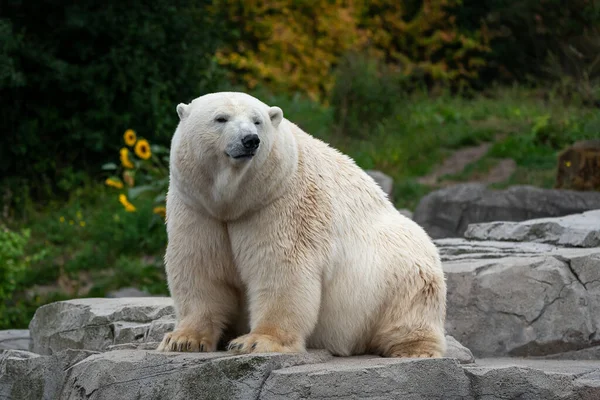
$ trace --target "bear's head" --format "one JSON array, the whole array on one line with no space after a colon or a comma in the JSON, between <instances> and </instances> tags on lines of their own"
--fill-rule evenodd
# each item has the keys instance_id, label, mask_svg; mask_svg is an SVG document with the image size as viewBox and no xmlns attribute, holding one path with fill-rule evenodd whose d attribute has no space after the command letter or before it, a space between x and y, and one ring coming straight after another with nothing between
<instances>
[{"instance_id":1,"label":"bear's head","mask_svg":"<svg viewBox=\"0 0 600 400\"><path fill-rule=\"evenodd\" d=\"M196 156L200 157L204 160L219 159L219 165L223 162L229 163L235 166L242 166L254 160L264 160L272 148L277 129L283 118L283 111L278 107L270 107L253 97L244 93L230 92L208 94L195 99L189 104L179 104L176 109L180 119L179 129L186 147Z\"/></svg>"}]
</instances>

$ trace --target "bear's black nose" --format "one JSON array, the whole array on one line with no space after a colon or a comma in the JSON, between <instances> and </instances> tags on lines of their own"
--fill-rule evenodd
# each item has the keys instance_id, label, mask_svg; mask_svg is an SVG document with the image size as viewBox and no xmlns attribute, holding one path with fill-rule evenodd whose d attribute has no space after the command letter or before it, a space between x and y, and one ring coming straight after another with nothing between
<instances>
[{"instance_id":1,"label":"bear's black nose","mask_svg":"<svg viewBox=\"0 0 600 400\"><path fill-rule=\"evenodd\" d=\"M251 134L244 136L242 139L242 143L244 147L244 148L254 150L258 148L260 141L259 136L256 134Z\"/></svg>"}]
</instances>

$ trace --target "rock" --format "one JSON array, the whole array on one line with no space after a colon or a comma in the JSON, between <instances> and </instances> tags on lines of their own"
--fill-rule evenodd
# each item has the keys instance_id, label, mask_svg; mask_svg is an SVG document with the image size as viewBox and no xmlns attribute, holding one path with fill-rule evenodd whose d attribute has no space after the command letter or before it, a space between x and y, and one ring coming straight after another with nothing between
<instances>
[{"instance_id":1,"label":"rock","mask_svg":"<svg viewBox=\"0 0 600 400\"><path fill-rule=\"evenodd\" d=\"M0 350L28 350L31 341L30 336L29 330L25 329L19 330L14 329L12 330L0 330Z\"/></svg>"},{"instance_id":2,"label":"rock","mask_svg":"<svg viewBox=\"0 0 600 400\"><path fill-rule=\"evenodd\" d=\"M578 190L600 190L600 139L577 142L570 147L561 152L558 157L557 174L555 187L560 188Z\"/></svg>"},{"instance_id":3,"label":"rock","mask_svg":"<svg viewBox=\"0 0 600 400\"><path fill-rule=\"evenodd\" d=\"M416 208L413 219L419 224L434 238L461 237L466 230L469 224L476 223L498 221L521 221L537 218L556 217L579 213L600 208L600 192L581 192L564 190L542 189L529 186L514 186L504 190L488 190L484 184L462 184L435 191L424 197Z\"/></svg>"},{"instance_id":4,"label":"rock","mask_svg":"<svg viewBox=\"0 0 600 400\"><path fill-rule=\"evenodd\" d=\"M393 398L410 399L566 399L576 398L595 399L600 395L600 364L580 361L566 364L556 361L539 363L522 360L501 359L497 360L481 360L482 364L470 364L462 366L452 359L383 359L350 357L333 359L327 363L304 365L273 371L264 384L259 398L267 400L288 399L327 399L342 398L389 399Z\"/></svg>"},{"instance_id":5,"label":"rock","mask_svg":"<svg viewBox=\"0 0 600 400\"><path fill-rule=\"evenodd\" d=\"M391 398L414 399L438 398L449 399L507 399L512 398L535 399L600 399L600 363L584 361L529 360L515 359L479 359L476 363L462 364L451 358L429 359L401 359L372 356L350 357L333 357L325 351L313 351L303 354L263 354L235 356L223 352L207 353L164 353L140 350L118 350L101 353L78 350L62 351L49 356L11 350L0 355L0 398L19 400L32 399L53 399L70 400L92 398L96 400L109 399L188 399L199 398L222 399L330 399L337 398L386 399Z\"/></svg>"},{"instance_id":6,"label":"rock","mask_svg":"<svg viewBox=\"0 0 600 400\"><path fill-rule=\"evenodd\" d=\"M475 361L474 357L471 351L460 343L453 337L449 335L446 335L447 347L446 353L444 357L457 359L459 363L464 364L474 363Z\"/></svg>"},{"instance_id":7,"label":"rock","mask_svg":"<svg viewBox=\"0 0 600 400\"><path fill-rule=\"evenodd\" d=\"M448 359L418 359L352 358L337 358L327 363L293 367L281 370L273 371L265 383L261 392L260 399L270 400L289 399L365 399L392 399L396 398L407 399L464 399L470 397L470 382L464 370L456 360Z\"/></svg>"},{"instance_id":8,"label":"rock","mask_svg":"<svg viewBox=\"0 0 600 400\"><path fill-rule=\"evenodd\" d=\"M190 399L201 398L224 399L257 399L263 383L273 370L304 364L325 362L333 357L326 352L312 352L304 354L284 355L280 354L232 356L223 352L207 353L164 353L135 350L119 350L91 356L73 367L62 394L62 399L79 399L91 396L96 400L109 399Z\"/></svg>"},{"instance_id":9,"label":"rock","mask_svg":"<svg viewBox=\"0 0 600 400\"><path fill-rule=\"evenodd\" d=\"M143 291L133 287L125 287L108 293L106 296L108 298L121 298L142 297L153 297L150 293Z\"/></svg>"},{"instance_id":10,"label":"rock","mask_svg":"<svg viewBox=\"0 0 600 400\"><path fill-rule=\"evenodd\" d=\"M413 217L413 212L408 209L398 209L398 212L408 218L412 219Z\"/></svg>"},{"instance_id":11,"label":"rock","mask_svg":"<svg viewBox=\"0 0 600 400\"><path fill-rule=\"evenodd\" d=\"M374 170L366 170L365 172L375 180L375 181L382 189L387 195L390 200L393 201L393 179L389 176L380 171Z\"/></svg>"},{"instance_id":12,"label":"rock","mask_svg":"<svg viewBox=\"0 0 600 400\"><path fill-rule=\"evenodd\" d=\"M53 303L40 307L36 312L30 324L30 329L32 340L32 351L41 354L49 354L66 349L83 349L99 351L105 350L108 346L135 341L144 342L152 325L152 321L174 313L173 303L170 298L153 297L140 298L100 299L93 298L64 301Z\"/></svg>"},{"instance_id":13,"label":"rock","mask_svg":"<svg viewBox=\"0 0 600 400\"><path fill-rule=\"evenodd\" d=\"M497 222L470 224L465 233L465 238L476 240L519 241L527 241L554 244L562 246L581 247L600 247L600 210L594 210L579 214L575 214L563 217L535 219L521 222Z\"/></svg>"},{"instance_id":14,"label":"rock","mask_svg":"<svg viewBox=\"0 0 600 400\"><path fill-rule=\"evenodd\" d=\"M472 398L479 399L543 399L547 400L556 399L597 399L600 395L600 363L594 362L576 361L572 362L560 361L545 361L521 359L481 359L474 365L466 365L464 369L471 383Z\"/></svg>"},{"instance_id":15,"label":"rock","mask_svg":"<svg viewBox=\"0 0 600 400\"><path fill-rule=\"evenodd\" d=\"M441 254L448 287L446 331L471 350L476 357L499 356L542 356L591 347L600 342L600 249L568 249L532 243L472 242L461 239L447 239L436 241Z\"/></svg>"},{"instance_id":16,"label":"rock","mask_svg":"<svg viewBox=\"0 0 600 400\"><path fill-rule=\"evenodd\" d=\"M580 350L571 351L549 355L540 358L544 359L555 360L600 360L600 346L595 346Z\"/></svg>"},{"instance_id":17,"label":"rock","mask_svg":"<svg viewBox=\"0 0 600 400\"><path fill-rule=\"evenodd\" d=\"M58 353L52 356L41 356L33 353L22 351L8 350L0 355L0 399L59 399L63 385L71 367L86 358L97 353L83 350L69 350Z\"/></svg>"}]
</instances>

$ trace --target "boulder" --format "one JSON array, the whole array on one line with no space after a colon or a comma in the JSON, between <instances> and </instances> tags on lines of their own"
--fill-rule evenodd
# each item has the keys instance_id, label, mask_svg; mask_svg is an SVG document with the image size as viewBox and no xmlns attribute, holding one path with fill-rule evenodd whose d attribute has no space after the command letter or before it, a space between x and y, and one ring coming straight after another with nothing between
<instances>
[{"instance_id":1,"label":"boulder","mask_svg":"<svg viewBox=\"0 0 600 400\"><path fill-rule=\"evenodd\" d=\"M600 192L581 192L565 190L543 189L530 186L514 186L504 190L495 190L489 189L483 184L462 184L435 191L425 196L417 206L413 218L420 225L434 238L462 237L469 224L476 223L498 221L521 221L537 218L556 217L579 213L600 208Z\"/></svg>"},{"instance_id":2,"label":"boulder","mask_svg":"<svg viewBox=\"0 0 600 400\"><path fill-rule=\"evenodd\" d=\"M299 365L326 362L333 357L326 352L321 351L291 355L273 354L232 356L224 352L206 353L161 353L152 351L132 350L118 350L92 356L73 367L69 377L65 382L61 399L77 399L91 397L98 400L105 399L186 399L204 398L221 399L257 399L263 383L273 370Z\"/></svg>"},{"instance_id":3,"label":"boulder","mask_svg":"<svg viewBox=\"0 0 600 400\"><path fill-rule=\"evenodd\" d=\"M535 243L478 242L461 239L446 239L436 241L441 255L448 286L446 331L471 350L476 357L503 356L543 356L588 348L600 343L600 249L570 249Z\"/></svg>"},{"instance_id":4,"label":"boulder","mask_svg":"<svg viewBox=\"0 0 600 400\"><path fill-rule=\"evenodd\" d=\"M31 350L36 353L43 354L49 354L66 349L84 349L98 351L104 350L109 346L123 343L142 342L146 340L151 329L156 332L157 327L153 326L152 321L174 314L172 299L164 297L147 297L145 298L121 298L109 299L95 298L79 299L57 302L42 306L36 312L30 324L32 343Z\"/></svg>"},{"instance_id":5,"label":"boulder","mask_svg":"<svg viewBox=\"0 0 600 400\"><path fill-rule=\"evenodd\" d=\"M153 297L150 293L141 290L134 287L124 287L126 288L121 288L115 291L110 291L112 292L107 293L106 297L111 298L119 298L142 297Z\"/></svg>"},{"instance_id":6,"label":"boulder","mask_svg":"<svg viewBox=\"0 0 600 400\"><path fill-rule=\"evenodd\" d=\"M374 170L366 170L365 172L378 184L387 195L389 199L393 201L393 180L391 177L380 171Z\"/></svg>"},{"instance_id":7,"label":"boulder","mask_svg":"<svg viewBox=\"0 0 600 400\"><path fill-rule=\"evenodd\" d=\"M584 361L529 360L515 359L479 359L476 363L462 364L451 358L429 359L397 359L372 356L350 357L333 357L324 351L314 351L304 354L264 354L233 356L223 352L207 353L163 353L140 350L118 350L100 353L77 350L62 351L49 356L11 350L0 355L0 397L14 400L45 399L75 400L91 398L96 400L109 399L188 399L199 398L222 399L323 399L346 398L385 399L391 398L414 399L434 398L455 399L506 399L510 398L545 399L600 399L600 363Z\"/></svg>"},{"instance_id":8,"label":"boulder","mask_svg":"<svg viewBox=\"0 0 600 400\"><path fill-rule=\"evenodd\" d=\"M413 217L413 212L408 209L398 209L398 212L404 216L410 219L414 218Z\"/></svg>"},{"instance_id":9,"label":"boulder","mask_svg":"<svg viewBox=\"0 0 600 400\"><path fill-rule=\"evenodd\" d=\"M555 218L544 218L518 222L507 222L501 221L497 222L470 224L465 233L466 238L475 240L524 241L546 243L569 247L600 247L600 210L594 210L578 214Z\"/></svg>"},{"instance_id":10,"label":"boulder","mask_svg":"<svg viewBox=\"0 0 600 400\"><path fill-rule=\"evenodd\" d=\"M86 358L97 353L84 350L68 350L60 352L52 356L44 356L24 351L8 350L0 355L0 398L5 399L23 400L38 399L59 399L62 388L71 367Z\"/></svg>"},{"instance_id":11,"label":"boulder","mask_svg":"<svg viewBox=\"0 0 600 400\"><path fill-rule=\"evenodd\" d=\"M12 330L0 330L0 350L28 350L31 342L29 330L25 329L14 329Z\"/></svg>"}]
</instances>

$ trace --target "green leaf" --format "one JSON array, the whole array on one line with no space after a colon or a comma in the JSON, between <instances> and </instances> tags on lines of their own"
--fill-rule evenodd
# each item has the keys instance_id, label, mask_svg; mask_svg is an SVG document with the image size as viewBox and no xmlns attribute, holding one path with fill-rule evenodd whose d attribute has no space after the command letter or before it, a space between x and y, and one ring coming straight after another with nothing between
<instances>
[{"instance_id":1,"label":"green leaf","mask_svg":"<svg viewBox=\"0 0 600 400\"><path fill-rule=\"evenodd\" d=\"M144 193L156 190L155 186L153 185L142 185L144 186L133 187L135 188L130 188L128 191L128 197L132 199L136 198L143 193Z\"/></svg>"},{"instance_id":2,"label":"green leaf","mask_svg":"<svg viewBox=\"0 0 600 400\"><path fill-rule=\"evenodd\" d=\"M114 163L107 163L101 166L102 170L115 170L117 169L117 165Z\"/></svg>"}]
</instances>

